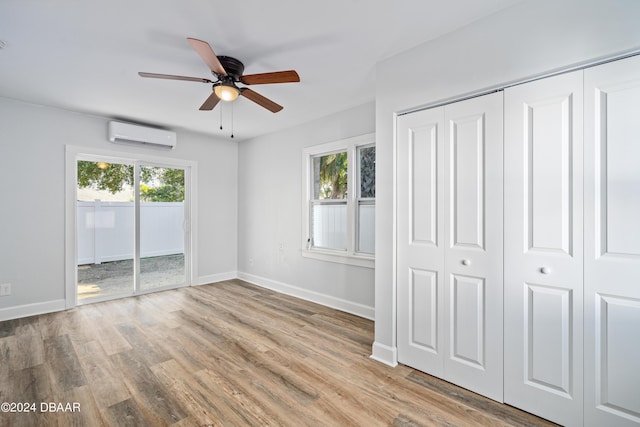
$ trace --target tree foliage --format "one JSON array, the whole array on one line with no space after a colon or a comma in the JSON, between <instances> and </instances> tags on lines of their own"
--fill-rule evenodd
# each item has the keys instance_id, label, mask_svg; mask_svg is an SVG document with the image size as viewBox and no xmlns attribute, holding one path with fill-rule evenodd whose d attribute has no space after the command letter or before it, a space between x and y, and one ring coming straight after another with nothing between
<instances>
[{"instance_id":1,"label":"tree foliage","mask_svg":"<svg viewBox=\"0 0 640 427\"><path fill-rule=\"evenodd\" d=\"M375 145L370 147L362 148L360 151L360 176L361 198L375 198L375 162L376 156Z\"/></svg>"},{"instance_id":2,"label":"tree foliage","mask_svg":"<svg viewBox=\"0 0 640 427\"><path fill-rule=\"evenodd\" d=\"M151 179L141 183L140 190L141 200L151 202L179 202L184 200L184 170L180 169L160 168L142 168L143 174L145 169L152 169ZM155 186L147 184L150 182L153 183L155 180L159 185Z\"/></svg>"},{"instance_id":3,"label":"tree foliage","mask_svg":"<svg viewBox=\"0 0 640 427\"><path fill-rule=\"evenodd\" d=\"M134 182L134 177L133 173L134 169L132 165L100 162L78 161L77 174L77 180L79 188L86 188L91 187L99 190L108 191L113 194L123 190L126 185L133 186Z\"/></svg>"},{"instance_id":4,"label":"tree foliage","mask_svg":"<svg viewBox=\"0 0 640 427\"><path fill-rule=\"evenodd\" d=\"M78 161L77 183L80 188L93 188L114 194L134 185L134 169L133 165L100 162ZM151 167L140 167L141 176L140 195L142 201L157 202L179 202L184 200L184 170L167 168Z\"/></svg>"},{"instance_id":5,"label":"tree foliage","mask_svg":"<svg viewBox=\"0 0 640 427\"><path fill-rule=\"evenodd\" d=\"M342 199L346 198L348 185L348 171L347 152L339 152L320 157L319 162L320 199Z\"/></svg>"},{"instance_id":6,"label":"tree foliage","mask_svg":"<svg viewBox=\"0 0 640 427\"><path fill-rule=\"evenodd\" d=\"M315 197L319 199L343 199L347 197L348 183L348 170L347 151L318 156L314 158L315 188ZM375 198L375 171L376 155L375 146L368 146L358 150L360 170L360 193L359 197L366 198Z\"/></svg>"}]
</instances>

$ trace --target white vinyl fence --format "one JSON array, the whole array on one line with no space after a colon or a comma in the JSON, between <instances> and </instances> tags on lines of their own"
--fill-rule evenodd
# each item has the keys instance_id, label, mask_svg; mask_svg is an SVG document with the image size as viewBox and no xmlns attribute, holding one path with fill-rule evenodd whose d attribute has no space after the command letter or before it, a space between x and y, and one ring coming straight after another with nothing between
<instances>
[{"instance_id":1,"label":"white vinyl fence","mask_svg":"<svg viewBox=\"0 0 640 427\"><path fill-rule=\"evenodd\" d=\"M317 204L312 206L312 231L313 243L315 247L337 249L346 249L348 236L347 229L347 208L346 204ZM358 207L357 251L371 254L375 253L375 205L371 204L369 205L363 204Z\"/></svg>"},{"instance_id":2,"label":"white vinyl fence","mask_svg":"<svg viewBox=\"0 0 640 427\"><path fill-rule=\"evenodd\" d=\"M367 205L364 204L359 206L358 215L358 222L359 226L358 235L358 243L357 250L364 253L375 254L375 204Z\"/></svg>"},{"instance_id":3,"label":"white vinyl fence","mask_svg":"<svg viewBox=\"0 0 640 427\"><path fill-rule=\"evenodd\" d=\"M77 219L78 265L91 264L99 264L103 262L132 259L134 255L134 202L104 202L97 200L93 202L77 201ZM140 202L140 233L141 257L159 256L184 253L184 206L182 202L175 203L161 202Z\"/></svg>"}]
</instances>

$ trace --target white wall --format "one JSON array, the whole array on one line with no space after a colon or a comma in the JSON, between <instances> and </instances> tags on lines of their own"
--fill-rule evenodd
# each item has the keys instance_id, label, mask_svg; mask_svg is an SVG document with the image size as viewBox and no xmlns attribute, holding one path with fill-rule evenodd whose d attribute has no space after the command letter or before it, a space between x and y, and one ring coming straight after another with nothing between
<instances>
[{"instance_id":1,"label":"white wall","mask_svg":"<svg viewBox=\"0 0 640 427\"><path fill-rule=\"evenodd\" d=\"M422 45L380 63L377 69L376 114L377 158L376 264L375 283L375 342L373 348L373 357L389 364L396 364L396 332L393 236L394 213L393 202L394 168L394 114L451 98L624 51L640 48L640 2L632 0L527 0L514 6L433 41ZM412 78L398 79L398 70L405 70Z\"/></svg>"},{"instance_id":2,"label":"white wall","mask_svg":"<svg viewBox=\"0 0 640 427\"><path fill-rule=\"evenodd\" d=\"M294 128L257 138L240 144L239 153L239 182L238 269L241 278L300 297L313 300L367 317L373 317L374 295L374 273L373 269L303 258L301 254L302 212L302 150L306 147L369 133L374 130L375 111L373 102Z\"/></svg>"},{"instance_id":3,"label":"white wall","mask_svg":"<svg viewBox=\"0 0 640 427\"><path fill-rule=\"evenodd\" d=\"M38 106L0 98L0 283L12 283L12 295L0 297L0 320L18 314L59 309L59 302L65 299L65 144L134 153L148 153L154 157L163 156L197 162L198 202L197 206L198 226L195 283L204 283L218 279L236 276L237 257L237 144L227 140L220 140L197 134L178 131L178 144L176 149L169 152L111 144L106 137L108 119L78 114L58 109Z\"/></svg>"}]
</instances>

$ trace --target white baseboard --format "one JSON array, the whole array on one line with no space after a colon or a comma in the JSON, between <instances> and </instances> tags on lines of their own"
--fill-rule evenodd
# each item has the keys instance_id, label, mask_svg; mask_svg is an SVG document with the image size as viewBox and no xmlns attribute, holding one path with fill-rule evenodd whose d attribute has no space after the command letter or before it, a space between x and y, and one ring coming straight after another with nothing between
<instances>
[{"instance_id":1,"label":"white baseboard","mask_svg":"<svg viewBox=\"0 0 640 427\"><path fill-rule=\"evenodd\" d=\"M377 361L392 367L396 367L398 365L397 358L397 348L385 345L378 342L374 342L372 349L372 354L370 358Z\"/></svg>"},{"instance_id":2,"label":"white baseboard","mask_svg":"<svg viewBox=\"0 0 640 427\"><path fill-rule=\"evenodd\" d=\"M374 307L367 306L331 296L312 291L295 286L243 272L238 272L237 278L253 284L285 294L316 303L365 318L370 320L374 320Z\"/></svg>"},{"instance_id":3,"label":"white baseboard","mask_svg":"<svg viewBox=\"0 0 640 427\"><path fill-rule=\"evenodd\" d=\"M66 309L65 300L62 299L44 302L28 304L24 305L5 308L0 309L0 321L2 321L26 317L64 310Z\"/></svg>"},{"instance_id":4,"label":"white baseboard","mask_svg":"<svg viewBox=\"0 0 640 427\"><path fill-rule=\"evenodd\" d=\"M230 280L238 278L238 274L235 270L231 272L221 273L198 277L193 279L192 286L197 286L209 284L217 282Z\"/></svg>"},{"instance_id":5,"label":"white baseboard","mask_svg":"<svg viewBox=\"0 0 640 427\"><path fill-rule=\"evenodd\" d=\"M342 299L312 291L288 284L241 272L232 271L228 272L198 277L193 280L192 285L197 286L229 280L236 279L244 280L255 285L326 306L362 317L374 321L374 308ZM65 300L61 299L41 303L37 303L0 309L0 321L8 320L64 310L66 309ZM390 364L382 359L383 363Z\"/></svg>"}]
</instances>

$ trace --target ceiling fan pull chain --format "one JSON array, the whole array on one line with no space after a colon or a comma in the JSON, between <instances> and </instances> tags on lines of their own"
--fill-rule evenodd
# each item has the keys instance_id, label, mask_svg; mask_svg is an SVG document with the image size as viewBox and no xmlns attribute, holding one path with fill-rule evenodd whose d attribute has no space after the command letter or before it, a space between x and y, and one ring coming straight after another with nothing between
<instances>
[{"instance_id":1,"label":"ceiling fan pull chain","mask_svg":"<svg viewBox=\"0 0 640 427\"><path fill-rule=\"evenodd\" d=\"M231 107L231 138L234 138L234 105L232 102Z\"/></svg>"},{"instance_id":2,"label":"ceiling fan pull chain","mask_svg":"<svg viewBox=\"0 0 640 427\"><path fill-rule=\"evenodd\" d=\"M222 105L220 109L219 108L220 114L220 130L223 130L222 121Z\"/></svg>"}]
</instances>

